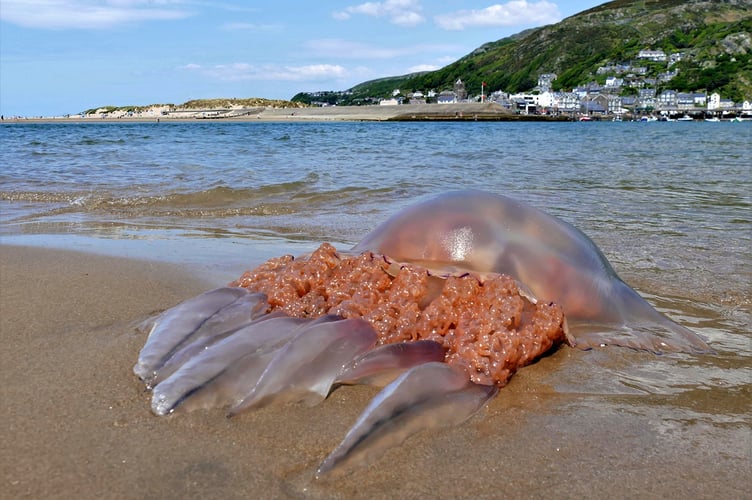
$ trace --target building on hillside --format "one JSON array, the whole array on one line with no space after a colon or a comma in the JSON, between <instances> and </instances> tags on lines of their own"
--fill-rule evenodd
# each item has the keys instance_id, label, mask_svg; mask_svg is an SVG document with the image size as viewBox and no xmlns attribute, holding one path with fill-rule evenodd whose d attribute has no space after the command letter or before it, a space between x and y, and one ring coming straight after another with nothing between
<instances>
[{"instance_id":1,"label":"building on hillside","mask_svg":"<svg viewBox=\"0 0 752 500\"><path fill-rule=\"evenodd\" d=\"M460 78L458 78L454 85L454 92L456 96L458 102L461 101L465 101L467 98L467 92L464 84Z\"/></svg>"},{"instance_id":2,"label":"building on hillside","mask_svg":"<svg viewBox=\"0 0 752 500\"><path fill-rule=\"evenodd\" d=\"M570 92L561 92L556 94L556 98L554 104L554 109L560 112L564 112L569 113L577 111L579 108L579 99L576 93Z\"/></svg>"},{"instance_id":3,"label":"building on hillside","mask_svg":"<svg viewBox=\"0 0 752 500\"><path fill-rule=\"evenodd\" d=\"M656 98L656 93L655 88L641 88L638 92L638 96L635 103L635 110L644 110L655 109L657 103Z\"/></svg>"},{"instance_id":4,"label":"building on hillside","mask_svg":"<svg viewBox=\"0 0 752 500\"><path fill-rule=\"evenodd\" d=\"M637 54L637 59L642 59L649 60L655 62L667 62L667 56L663 50L651 50L643 49Z\"/></svg>"},{"instance_id":5,"label":"building on hillside","mask_svg":"<svg viewBox=\"0 0 752 500\"><path fill-rule=\"evenodd\" d=\"M594 97L589 97L580 100L579 110L581 114L590 115L605 115L607 111L607 100L598 98L606 96L596 96Z\"/></svg>"},{"instance_id":6,"label":"building on hillside","mask_svg":"<svg viewBox=\"0 0 752 500\"><path fill-rule=\"evenodd\" d=\"M537 108L537 100L538 96L530 93L517 93L509 96L510 101L513 103L513 109L524 114L530 114L535 112Z\"/></svg>"},{"instance_id":7,"label":"building on hillside","mask_svg":"<svg viewBox=\"0 0 752 500\"><path fill-rule=\"evenodd\" d=\"M597 82L593 81L591 82L573 89L573 92L577 94L580 99L583 99L589 95L596 95L603 92L604 88Z\"/></svg>"},{"instance_id":8,"label":"building on hillside","mask_svg":"<svg viewBox=\"0 0 752 500\"><path fill-rule=\"evenodd\" d=\"M637 98L633 96L624 96L620 97L621 103L622 112L625 113L635 109L637 101Z\"/></svg>"},{"instance_id":9,"label":"building on hillside","mask_svg":"<svg viewBox=\"0 0 752 500\"><path fill-rule=\"evenodd\" d=\"M552 90L552 85L553 81L557 78L557 75L553 73L545 73L538 76L537 89L543 92Z\"/></svg>"},{"instance_id":10,"label":"building on hillside","mask_svg":"<svg viewBox=\"0 0 752 500\"><path fill-rule=\"evenodd\" d=\"M583 86L577 86L579 87L575 87L572 91L575 95L577 95L578 99L584 99L588 94L588 88Z\"/></svg>"},{"instance_id":11,"label":"building on hillside","mask_svg":"<svg viewBox=\"0 0 752 500\"><path fill-rule=\"evenodd\" d=\"M623 98L620 96L612 94L606 94L607 102L607 114L622 114L627 111L623 108Z\"/></svg>"},{"instance_id":12,"label":"building on hillside","mask_svg":"<svg viewBox=\"0 0 752 500\"><path fill-rule=\"evenodd\" d=\"M678 70L673 70L675 71L668 71L658 74L658 80L662 82L668 82L678 75Z\"/></svg>"},{"instance_id":13,"label":"building on hillside","mask_svg":"<svg viewBox=\"0 0 752 500\"><path fill-rule=\"evenodd\" d=\"M409 103L412 104L424 104L426 103L426 99L424 94L420 91L417 91L412 93L408 94Z\"/></svg>"},{"instance_id":14,"label":"building on hillside","mask_svg":"<svg viewBox=\"0 0 752 500\"><path fill-rule=\"evenodd\" d=\"M605 66L601 66L597 68L596 73L597 75L610 74L620 75L633 71L630 64L619 63L621 64L610 64Z\"/></svg>"},{"instance_id":15,"label":"building on hillside","mask_svg":"<svg viewBox=\"0 0 752 500\"><path fill-rule=\"evenodd\" d=\"M668 67L670 67L678 62L682 61L684 57L684 53L678 52L680 53L673 53L669 55L668 62Z\"/></svg>"},{"instance_id":16,"label":"building on hillside","mask_svg":"<svg viewBox=\"0 0 752 500\"><path fill-rule=\"evenodd\" d=\"M613 76L608 76L605 83L604 90L610 92L614 92L618 93L621 88L624 84L624 79Z\"/></svg>"},{"instance_id":17,"label":"building on hillside","mask_svg":"<svg viewBox=\"0 0 752 500\"><path fill-rule=\"evenodd\" d=\"M720 94L714 91L710 96L707 102L707 111L728 110L733 109L735 106L734 102L730 99L721 98Z\"/></svg>"},{"instance_id":18,"label":"building on hillside","mask_svg":"<svg viewBox=\"0 0 752 500\"><path fill-rule=\"evenodd\" d=\"M677 106L679 110L689 111L694 109L698 107L705 107L707 104L707 97L705 93L683 93L679 92L681 93L677 93Z\"/></svg>"},{"instance_id":19,"label":"building on hillside","mask_svg":"<svg viewBox=\"0 0 752 500\"><path fill-rule=\"evenodd\" d=\"M489 94L486 101L495 103L507 109L512 109L513 105L509 98L509 94L499 90L498 90Z\"/></svg>"},{"instance_id":20,"label":"building on hillside","mask_svg":"<svg viewBox=\"0 0 752 500\"><path fill-rule=\"evenodd\" d=\"M457 96L454 91L441 91L437 96L437 103L442 104L450 104L457 103Z\"/></svg>"},{"instance_id":21,"label":"building on hillside","mask_svg":"<svg viewBox=\"0 0 752 500\"><path fill-rule=\"evenodd\" d=\"M676 108L678 104L678 95L677 91L673 90L664 90L658 97L658 104L661 109L667 109Z\"/></svg>"},{"instance_id":22,"label":"building on hillside","mask_svg":"<svg viewBox=\"0 0 752 500\"><path fill-rule=\"evenodd\" d=\"M538 109L543 110L547 110L553 108L556 100L555 97L555 93L549 91L545 91L533 96L535 99L534 101Z\"/></svg>"},{"instance_id":23,"label":"building on hillside","mask_svg":"<svg viewBox=\"0 0 752 500\"><path fill-rule=\"evenodd\" d=\"M655 88L641 88L638 92L638 97L642 99L650 99L650 98L654 99L656 96L656 92Z\"/></svg>"}]
</instances>

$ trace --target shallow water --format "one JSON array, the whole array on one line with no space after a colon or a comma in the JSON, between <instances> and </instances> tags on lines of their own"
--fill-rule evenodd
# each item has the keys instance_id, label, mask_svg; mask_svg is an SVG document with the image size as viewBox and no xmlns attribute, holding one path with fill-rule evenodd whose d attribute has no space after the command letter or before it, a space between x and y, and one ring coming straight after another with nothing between
<instances>
[{"instance_id":1,"label":"shallow water","mask_svg":"<svg viewBox=\"0 0 752 500\"><path fill-rule=\"evenodd\" d=\"M749 461L752 393L752 163L749 151L751 123L220 123L18 124L0 126L0 240L4 243L56 246L187 263L198 273L211 273L218 284L276 254L306 252L326 240L344 249L400 207L444 191L459 188L477 188L512 195L577 225L599 245L622 278L662 311L706 338L718 353L712 356L655 356L622 349L562 352L544 361L552 372L544 381L558 395L573 395L577 411L628 411L660 419L661 432L693 422L699 445L732 435L729 457Z\"/></svg>"}]
</instances>

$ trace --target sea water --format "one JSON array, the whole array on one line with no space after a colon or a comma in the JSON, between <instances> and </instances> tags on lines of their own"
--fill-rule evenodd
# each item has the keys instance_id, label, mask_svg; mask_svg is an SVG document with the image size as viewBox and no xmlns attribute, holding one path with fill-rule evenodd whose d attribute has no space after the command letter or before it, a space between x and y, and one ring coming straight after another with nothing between
<instances>
[{"instance_id":1,"label":"sea water","mask_svg":"<svg viewBox=\"0 0 752 500\"><path fill-rule=\"evenodd\" d=\"M477 188L513 196L578 226L598 244L622 278L662 311L706 338L718 353L713 356L657 357L643 353L629 354L629 362L603 361L598 352L568 362L553 384L557 391L655 395L683 393L694 402L687 407L672 402L667 410L671 418L707 421L706 442L724 436L736 445L730 456L743 459L752 445L749 410L752 393L752 123L610 122L568 123L437 122L235 123L210 121L193 123L7 124L0 125L0 239L1 243L54 246L186 263L186 272L211 271L219 285L274 255L305 253L325 240L345 249L398 209L447 190ZM640 399L629 403L636 412L650 404ZM694 393L711 394L697 403Z\"/></svg>"}]
</instances>

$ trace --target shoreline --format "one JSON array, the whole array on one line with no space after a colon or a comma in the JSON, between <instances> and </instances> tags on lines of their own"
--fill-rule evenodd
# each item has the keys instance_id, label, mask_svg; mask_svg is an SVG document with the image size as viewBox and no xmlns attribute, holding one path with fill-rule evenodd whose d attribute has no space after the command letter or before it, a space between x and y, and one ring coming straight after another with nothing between
<instances>
[{"instance_id":1,"label":"shoreline","mask_svg":"<svg viewBox=\"0 0 752 500\"><path fill-rule=\"evenodd\" d=\"M0 123L15 124L35 124L39 123L80 124L140 123L263 123L278 122L291 123L344 122L438 122L452 122L487 121L516 122L639 121L647 116L627 113L614 120L615 115L595 115L582 117L581 113L563 113L556 115L518 114L495 103L478 103L472 103L347 106L287 108L261 107L233 109L229 108L198 110L177 110L164 115L154 114L112 117L104 115L91 115L84 117L77 115L50 117L6 117ZM716 120L721 122L752 121L752 117L743 115L739 117ZM654 121L679 121L675 117L682 113L675 113L660 120L652 115ZM705 115L694 114L692 121L697 122L707 121Z\"/></svg>"},{"instance_id":2,"label":"shoreline","mask_svg":"<svg viewBox=\"0 0 752 500\"><path fill-rule=\"evenodd\" d=\"M178 123L223 122L311 122L336 121L456 121L573 121L569 115L556 116L524 115L516 114L494 103L458 103L456 104L423 104L392 106L344 106L293 108L254 108L247 110L232 110L228 109L214 110L178 111L164 116L100 117L53 117L5 118L2 123Z\"/></svg>"},{"instance_id":3,"label":"shoreline","mask_svg":"<svg viewBox=\"0 0 752 500\"><path fill-rule=\"evenodd\" d=\"M557 496L565 498L633 495L743 498L749 464L745 443L746 428L717 426L701 421L685 425L666 419L664 407L633 403L624 395L590 392L577 381L604 373L604 351L586 352L565 348L520 371L485 409L460 426L415 435L368 467L335 479L315 482L312 475L321 460L334 448L377 390L362 386L339 388L324 402L311 408L300 405L273 407L227 419L221 411L200 411L160 419L149 411L149 396L131 370L145 337L133 329L143 319L211 287L193 275L187 266L61 250L0 244L0 333L2 340L3 451L0 466L3 489L12 498L244 498L258 496L281 498L497 497ZM643 359L639 352L608 351L618 365Z\"/></svg>"}]
</instances>

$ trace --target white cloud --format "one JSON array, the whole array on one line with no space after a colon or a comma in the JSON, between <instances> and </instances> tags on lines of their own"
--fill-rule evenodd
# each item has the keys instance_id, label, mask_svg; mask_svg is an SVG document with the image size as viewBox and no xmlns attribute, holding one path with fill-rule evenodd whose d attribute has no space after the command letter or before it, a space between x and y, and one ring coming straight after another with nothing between
<instances>
[{"instance_id":1,"label":"white cloud","mask_svg":"<svg viewBox=\"0 0 752 500\"><path fill-rule=\"evenodd\" d=\"M421 15L422 8L418 0L386 0L382 2L368 2L348 7L341 11L332 12L334 18L340 20L346 20L355 15L364 15L372 17L384 17L388 18L390 22L397 25L409 27L422 23L426 19Z\"/></svg>"},{"instance_id":2,"label":"white cloud","mask_svg":"<svg viewBox=\"0 0 752 500\"><path fill-rule=\"evenodd\" d=\"M103 29L119 24L143 21L183 19L193 13L181 7L181 2L170 0L108 0L104 1L88 0L3 0L0 10L0 19L7 22L29 28L62 29Z\"/></svg>"},{"instance_id":3,"label":"white cloud","mask_svg":"<svg viewBox=\"0 0 752 500\"><path fill-rule=\"evenodd\" d=\"M435 16L434 20L442 28L448 30L462 30L475 27L498 27L533 24L537 25L554 23L560 21L562 16L556 4L543 0L529 2L525 0L513 0L503 4L495 4L480 10L462 10L446 14Z\"/></svg>"},{"instance_id":4,"label":"white cloud","mask_svg":"<svg viewBox=\"0 0 752 500\"><path fill-rule=\"evenodd\" d=\"M345 78L348 73L345 68L339 65L323 64L317 64L298 66L266 65L256 65L245 63L222 64L206 67L191 63L182 67L182 69L199 72L207 77L223 81L318 81Z\"/></svg>"}]
</instances>

